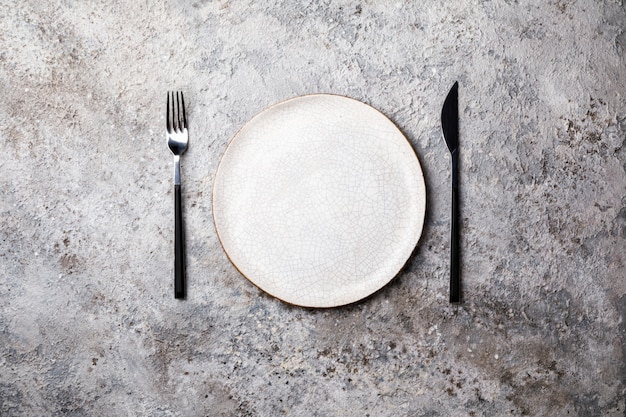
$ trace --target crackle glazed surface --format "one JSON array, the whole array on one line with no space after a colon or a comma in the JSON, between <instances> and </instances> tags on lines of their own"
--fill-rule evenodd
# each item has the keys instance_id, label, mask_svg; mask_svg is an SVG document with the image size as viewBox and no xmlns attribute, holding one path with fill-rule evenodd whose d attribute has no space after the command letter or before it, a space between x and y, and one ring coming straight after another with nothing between
<instances>
[{"instance_id":1,"label":"crackle glazed surface","mask_svg":"<svg viewBox=\"0 0 626 417\"><path fill-rule=\"evenodd\" d=\"M626 8L621 0L288 1L43 1L0 2L0 416L7 416L372 416L624 416L626 379L626 145ZM269 296L241 275L222 248L213 221L212 191L219 161L235 134L260 111L290 98L319 92L349 97L379 110L399 128L418 155L428 196L423 231L415 250L395 279L371 296L348 306L324 309L296 307ZM166 90L184 90L190 125L190 146L183 159L183 202L187 242L188 299L182 302L173 298L173 162L164 137ZM459 82L463 305L448 305L450 182L450 156L440 132L440 107L454 80Z\"/></svg>"},{"instance_id":2,"label":"crackle glazed surface","mask_svg":"<svg viewBox=\"0 0 626 417\"><path fill-rule=\"evenodd\" d=\"M390 281L407 261L419 238L422 229L426 204L426 196L421 168L411 145L391 121L371 107L351 99L333 95L309 95L282 102L262 112L245 125L232 141L220 163L214 182L213 209L218 236L233 264L248 278L263 290L288 303L310 307L330 307L352 303L372 294Z\"/></svg>"}]
</instances>

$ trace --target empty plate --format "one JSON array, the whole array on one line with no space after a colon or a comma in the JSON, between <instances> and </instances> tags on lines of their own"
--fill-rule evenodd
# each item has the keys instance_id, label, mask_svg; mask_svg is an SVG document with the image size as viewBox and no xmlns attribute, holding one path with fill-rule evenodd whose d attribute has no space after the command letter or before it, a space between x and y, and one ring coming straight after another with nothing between
<instances>
[{"instance_id":1,"label":"empty plate","mask_svg":"<svg viewBox=\"0 0 626 417\"><path fill-rule=\"evenodd\" d=\"M213 215L219 239L231 262L247 279L266 292L288 303L310 307L330 307L352 303L370 295L392 280L406 262L419 239L424 221L426 201L423 173L413 148L396 126L377 110L356 100L334 95L318 94L294 98L277 104L261 112L242 127L230 143L221 160L215 177L213 193Z\"/></svg>"}]
</instances>

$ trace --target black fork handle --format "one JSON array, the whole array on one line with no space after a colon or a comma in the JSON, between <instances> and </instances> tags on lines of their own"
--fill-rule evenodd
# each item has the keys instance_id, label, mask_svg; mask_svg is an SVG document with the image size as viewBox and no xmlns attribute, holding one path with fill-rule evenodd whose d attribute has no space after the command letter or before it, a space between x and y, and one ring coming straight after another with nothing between
<instances>
[{"instance_id":1,"label":"black fork handle","mask_svg":"<svg viewBox=\"0 0 626 417\"><path fill-rule=\"evenodd\" d=\"M176 183L174 192L175 204L175 258L174 262L175 286L175 299L184 299L186 295L185 274L185 264L184 235L181 200L181 185Z\"/></svg>"}]
</instances>

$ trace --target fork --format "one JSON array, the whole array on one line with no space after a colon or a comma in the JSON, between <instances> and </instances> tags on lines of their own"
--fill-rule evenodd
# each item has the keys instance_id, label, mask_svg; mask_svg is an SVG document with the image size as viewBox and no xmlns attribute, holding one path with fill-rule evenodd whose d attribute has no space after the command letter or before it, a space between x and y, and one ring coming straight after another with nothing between
<instances>
[{"instance_id":1,"label":"fork","mask_svg":"<svg viewBox=\"0 0 626 417\"><path fill-rule=\"evenodd\" d=\"M175 260L174 264L175 284L175 298L180 299L184 299L186 295L185 280L185 263L184 236L181 201L181 189L180 158L187 148L188 144L188 133L183 94L182 92L168 92L167 97L166 125L167 137L167 144L174 156L175 167L174 178L175 214Z\"/></svg>"}]
</instances>

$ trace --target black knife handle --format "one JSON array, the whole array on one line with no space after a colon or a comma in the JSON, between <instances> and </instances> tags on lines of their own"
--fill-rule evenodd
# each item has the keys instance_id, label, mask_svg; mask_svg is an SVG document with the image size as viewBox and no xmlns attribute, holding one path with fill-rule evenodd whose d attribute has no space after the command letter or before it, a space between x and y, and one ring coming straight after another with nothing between
<instances>
[{"instance_id":1,"label":"black knife handle","mask_svg":"<svg viewBox=\"0 0 626 417\"><path fill-rule=\"evenodd\" d=\"M452 154L452 185L451 208L451 251L450 274L450 303L458 303L461 301L460 292L460 265L459 258L460 254L459 250L459 214L458 185L458 152L456 149Z\"/></svg>"},{"instance_id":2,"label":"black knife handle","mask_svg":"<svg viewBox=\"0 0 626 417\"><path fill-rule=\"evenodd\" d=\"M184 236L181 201L181 186L176 183L174 192L175 204L175 258L174 263L175 285L175 299L184 299L186 294L185 287L185 265Z\"/></svg>"}]
</instances>

